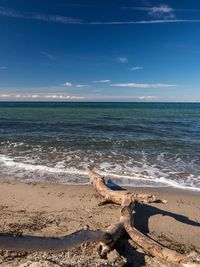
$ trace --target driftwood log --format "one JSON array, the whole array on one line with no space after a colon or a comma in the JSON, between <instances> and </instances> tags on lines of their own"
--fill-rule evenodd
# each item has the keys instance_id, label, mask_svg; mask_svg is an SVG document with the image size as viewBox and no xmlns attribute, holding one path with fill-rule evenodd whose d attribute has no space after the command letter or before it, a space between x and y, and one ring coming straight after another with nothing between
<instances>
[{"instance_id":1,"label":"driftwood log","mask_svg":"<svg viewBox=\"0 0 200 267\"><path fill-rule=\"evenodd\" d=\"M19 236L7 234L0 234L0 250L25 251L35 251L56 252L63 251L87 241L95 242L99 242L99 251L102 256L104 256L110 251L121 236L123 232L127 232L131 239L146 253L171 263L177 266L198 266L200 265L190 262L185 256L167 248L158 243L146 235L137 230L134 226L134 206L136 202L149 203L157 202L162 203L166 203L166 200L157 199L154 195L142 194L136 194L125 191L118 191L110 189L106 184L104 178L96 173L92 170L89 170L89 177L95 189L104 199L100 204L101 205L109 203L114 203L121 206L121 214L118 222L108 228L105 232L97 230L96 231L86 228L66 236L54 238L52 237L30 236Z\"/></svg>"},{"instance_id":2,"label":"driftwood log","mask_svg":"<svg viewBox=\"0 0 200 267\"><path fill-rule=\"evenodd\" d=\"M134 210L133 211L135 202L151 203L153 202L166 203L166 200L157 199L154 195L142 194L136 194L125 191L115 190L110 189L106 184L104 178L96 173L92 170L89 170L89 175L91 182L95 188L98 193L105 199L103 203L113 203L121 205L121 214L120 218L119 223L109 227L107 230L108 233L112 235L113 243L109 244L109 245L102 242L99 245L100 249L101 249L100 253L104 256L114 245L114 244L121 235L124 229L128 233L130 237L138 246L142 248L144 252L158 258L179 266L199 266L194 263L190 262L185 255L180 254L161 245L146 235L137 230L134 226L133 216Z\"/></svg>"},{"instance_id":3,"label":"driftwood log","mask_svg":"<svg viewBox=\"0 0 200 267\"><path fill-rule=\"evenodd\" d=\"M100 231L95 231L87 229L81 230L66 236L55 238L48 237L32 236L17 236L9 234L0 234L0 250L23 251L27 251L32 252L34 251L57 252L66 250L83 243L87 241L94 242L105 242L105 244L112 242L112 238L110 234Z\"/></svg>"}]
</instances>

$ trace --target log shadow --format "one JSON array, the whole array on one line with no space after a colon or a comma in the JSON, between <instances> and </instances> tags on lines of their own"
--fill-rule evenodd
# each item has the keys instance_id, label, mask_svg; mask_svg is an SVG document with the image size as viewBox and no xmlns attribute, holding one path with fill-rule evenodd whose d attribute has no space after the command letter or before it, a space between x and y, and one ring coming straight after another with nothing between
<instances>
[{"instance_id":1,"label":"log shadow","mask_svg":"<svg viewBox=\"0 0 200 267\"><path fill-rule=\"evenodd\" d=\"M160 214L164 216L169 216L182 223L189 225L196 226L200 227L200 223L194 221L189 219L187 216L182 215L167 211L160 209L156 207L145 204L137 203L134 209L136 213L134 217L134 225L138 230L143 232L144 233L149 233L149 224L148 222L150 217L154 215Z\"/></svg>"},{"instance_id":2,"label":"log shadow","mask_svg":"<svg viewBox=\"0 0 200 267\"><path fill-rule=\"evenodd\" d=\"M115 191L115 190L118 191L128 191L117 184L115 183L110 179L108 179L106 185L106 186Z\"/></svg>"},{"instance_id":3,"label":"log shadow","mask_svg":"<svg viewBox=\"0 0 200 267\"><path fill-rule=\"evenodd\" d=\"M127 263L123 266L126 267L140 267L145 265L145 254L142 252L137 251L130 243L127 236L126 238L125 236L121 238L119 242L116 243L115 248L118 253L125 258L126 258Z\"/></svg>"}]
</instances>

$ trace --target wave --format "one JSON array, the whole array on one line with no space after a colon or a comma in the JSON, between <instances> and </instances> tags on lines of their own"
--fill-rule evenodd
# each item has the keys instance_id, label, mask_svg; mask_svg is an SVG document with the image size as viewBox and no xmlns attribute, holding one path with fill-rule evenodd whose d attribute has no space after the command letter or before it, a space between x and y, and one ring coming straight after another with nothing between
<instances>
[{"instance_id":1,"label":"wave","mask_svg":"<svg viewBox=\"0 0 200 267\"><path fill-rule=\"evenodd\" d=\"M4 164L8 167L13 167L19 169L23 169L29 171L37 171L55 173L60 173L75 174L79 174L83 175L88 173L87 172L81 171L77 170L79 169L72 168L68 168L68 169L53 167L49 167L45 165L36 165L28 163L18 162L13 159L9 157L4 155L0 155L0 162ZM17 159L16 157L15 159Z\"/></svg>"},{"instance_id":2,"label":"wave","mask_svg":"<svg viewBox=\"0 0 200 267\"><path fill-rule=\"evenodd\" d=\"M54 166L50 166L38 164L31 162L24 158L18 157L13 158L6 155L0 155L0 159L1 173L9 177L17 177L21 180L27 180L38 181L47 181L51 180L53 182L69 184L89 184L89 179L87 173L87 168L90 164L83 164L81 168L66 166L64 161L57 162ZM144 173L144 164L141 168L137 167L127 168L125 172L120 165L115 165L113 169L113 165L107 162L97 166L99 173L107 178L112 180L120 185L126 186L143 187L170 187L174 188L187 190L200 191L198 185L200 181L200 177L195 177L191 175L185 179L180 179L176 180L172 179L165 173L154 167L146 165L146 169L149 168L149 172Z\"/></svg>"},{"instance_id":3,"label":"wave","mask_svg":"<svg viewBox=\"0 0 200 267\"><path fill-rule=\"evenodd\" d=\"M142 187L171 187L179 189L189 190L198 191L200 192L200 188L190 185L185 185L185 183L183 181L179 183L174 180L172 180L168 178L163 177L157 178L150 176L147 177L143 176L144 177L138 176L134 176L115 174L107 172L98 172L102 175L103 175L115 178L118 180L125 179L123 180L130 179L133 181L133 186ZM130 183L119 183L122 185L126 186L130 186ZM135 184L136 181L141 181L144 183Z\"/></svg>"}]
</instances>

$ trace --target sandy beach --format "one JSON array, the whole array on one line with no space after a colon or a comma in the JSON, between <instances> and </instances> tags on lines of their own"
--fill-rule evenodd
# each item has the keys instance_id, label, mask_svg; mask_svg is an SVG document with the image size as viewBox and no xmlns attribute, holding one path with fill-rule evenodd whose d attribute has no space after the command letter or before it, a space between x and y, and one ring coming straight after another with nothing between
<instances>
[{"instance_id":1,"label":"sandy beach","mask_svg":"<svg viewBox=\"0 0 200 267\"><path fill-rule=\"evenodd\" d=\"M9 233L48 236L61 236L82 229L85 225L89 225L90 229L100 229L105 230L110 224L114 223L119 219L120 207L116 205L110 204L103 206L97 206L102 199L97 193L92 186L77 186L53 184L41 183L27 183L15 182L1 179L0 186L0 197L1 221L0 228L1 233ZM164 245L180 252L198 256L200 249L200 195L189 192L165 189L128 188L129 191L140 193L149 193L157 195L160 198L168 200L168 204L136 204L135 226L139 229ZM87 243L62 253L26 253L6 252L4 251L0 253L0 265L3 266L164 266L164 264L148 256L144 256L143 252L139 249L125 236L124 236L117 245L114 251L109 254L107 259L101 259L98 255L96 249L96 244Z\"/></svg>"}]
</instances>

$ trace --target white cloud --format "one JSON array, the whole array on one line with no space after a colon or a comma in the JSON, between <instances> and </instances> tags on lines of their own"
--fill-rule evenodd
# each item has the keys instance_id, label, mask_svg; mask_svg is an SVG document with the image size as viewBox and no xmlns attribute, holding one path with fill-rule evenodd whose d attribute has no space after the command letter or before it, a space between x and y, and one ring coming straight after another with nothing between
<instances>
[{"instance_id":1,"label":"white cloud","mask_svg":"<svg viewBox=\"0 0 200 267\"><path fill-rule=\"evenodd\" d=\"M200 23L200 19L171 19L174 17L170 11L171 8L165 5L161 5L163 6L148 8L143 7L145 8L139 8L142 10L146 9L147 10L158 17L160 16L157 14L164 14L163 19L153 20L149 20L127 21L98 21L86 22L78 18L67 17L58 15L47 14L33 13L25 13L15 10L8 8L7 8L0 6L0 16L4 16L13 18L24 19L43 21L50 22L65 24L89 25L121 25L142 24L156 24L177 23Z\"/></svg>"},{"instance_id":2,"label":"white cloud","mask_svg":"<svg viewBox=\"0 0 200 267\"><path fill-rule=\"evenodd\" d=\"M117 84L112 84L109 86L118 87L122 87L137 88L163 88L176 87L176 85L172 84L156 83L157 84L141 83L119 83Z\"/></svg>"},{"instance_id":3,"label":"white cloud","mask_svg":"<svg viewBox=\"0 0 200 267\"><path fill-rule=\"evenodd\" d=\"M143 70L143 67L137 66L136 67L132 67L131 70L132 71Z\"/></svg>"},{"instance_id":4,"label":"white cloud","mask_svg":"<svg viewBox=\"0 0 200 267\"><path fill-rule=\"evenodd\" d=\"M123 7L123 9L126 9L140 11L147 11L149 15L154 17L167 19L171 18L175 18L175 14L174 13L175 11L176 10L165 4L162 4L164 5L149 7Z\"/></svg>"},{"instance_id":5,"label":"white cloud","mask_svg":"<svg viewBox=\"0 0 200 267\"><path fill-rule=\"evenodd\" d=\"M167 5L159 5L161 6L157 6L150 8L149 9L149 15L156 17L162 18L163 16L166 19L170 18L174 18L175 17L174 13L174 9L170 7Z\"/></svg>"},{"instance_id":6,"label":"white cloud","mask_svg":"<svg viewBox=\"0 0 200 267\"><path fill-rule=\"evenodd\" d=\"M61 86L66 87L71 87L72 85L72 83L70 82L66 82L62 84L61 85Z\"/></svg>"},{"instance_id":7,"label":"white cloud","mask_svg":"<svg viewBox=\"0 0 200 267\"><path fill-rule=\"evenodd\" d=\"M97 93L93 93L95 94L88 95L86 96L86 100L89 101L117 101L117 102L121 101L125 102L136 101L151 101L155 100L156 101L160 99L156 96L140 96L126 95L128 96L122 95L100 95Z\"/></svg>"},{"instance_id":8,"label":"white cloud","mask_svg":"<svg viewBox=\"0 0 200 267\"><path fill-rule=\"evenodd\" d=\"M86 98L82 96L63 95L45 95L47 96L43 96L43 98L50 99L54 99L69 100L80 100Z\"/></svg>"},{"instance_id":9,"label":"white cloud","mask_svg":"<svg viewBox=\"0 0 200 267\"><path fill-rule=\"evenodd\" d=\"M12 96L16 98L27 97L19 94L15 94L17 95L14 95Z\"/></svg>"},{"instance_id":10,"label":"white cloud","mask_svg":"<svg viewBox=\"0 0 200 267\"><path fill-rule=\"evenodd\" d=\"M0 15L3 16L11 17L20 18L24 18L24 15L21 13L15 10L8 8L7 8L0 6Z\"/></svg>"},{"instance_id":11,"label":"white cloud","mask_svg":"<svg viewBox=\"0 0 200 267\"><path fill-rule=\"evenodd\" d=\"M122 9L127 10L133 10L144 11L148 11L152 10L153 7L143 6L126 6L122 7ZM163 6L167 6L168 8L167 9L163 8L168 11L169 11L168 7L169 8L173 10L171 11L177 11L192 12L199 12L200 10L200 9L194 8L175 8L175 9L170 7L166 5L160 5Z\"/></svg>"},{"instance_id":12,"label":"white cloud","mask_svg":"<svg viewBox=\"0 0 200 267\"><path fill-rule=\"evenodd\" d=\"M88 87L88 85L86 84L77 84L76 86L77 88L81 88Z\"/></svg>"},{"instance_id":13,"label":"white cloud","mask_svg":"<svg viewBox=\"0 0 200 267\"><path fill-rule=\"evenodd\" d=\"M119 63L124 63L128 62L128 58L126 57L118 57L117 60Z\"/></svg>"},{"instance_id":14,"label":"white cloud","mask_svg":"<svg viewBox=\"0 0 200 267\"><path fill-rule=\"evenodd\" d=\"M11 95L8 94L0 94L0 98L7 98Z\"/></svg>"},{"instance_id":15,"label":"white cloud","mask_svg":"<svg viewBox=\"0 0 200 267\"><path fill-rule=\"evenodd\" d=\"M77 88L81 88L88 87L88 85L86 84L74 84L74 85L70 82L66 82L62 84L61 85L61 86L66 87L72 87L73 86Z\"/></svg>"},{"instance_id":16,"label":"white cloud","mask_svg":"<svg viewBox=\"0 0 200 267\"><path fill-rule=\"evenodd\" d=\"M40 96L36 94L32 95L31 94L31 98L39 98Z\"/></svg>"},{"instance_id":17,"label":"white cloud","mask_svg":"<svg viewBox=\"0 0 200 267\"><path fill-rule=\"evenodd\" d=\"M68 17L56 15L37 14L35 14L28 17L26 18L31 19L33 19L42 21L53 22L65 24L81 24L82 22L82 20L75 18Z\"/></svg>"},{"instance_id":18,"label":"white cloud","mask_svg":"<svg viewBox=\"0 0 200 267\"><path fill-rule=\"evenodd\" d=\"M175 10L167 5L161 5L157 7L154 7L150 8L151 12L154 13L160 12L165 13L169 13L174 11Z\"/></svg>"},{"instance_id":19,"label":"white cloud","mask_svg":"<svg viewBox=\"0 0 200 267\"><path fill-rule=\"evenodd\" d=\"M93 81L93 83L110 83L112 81L108 79L106 80L107 79L103 80Z\"/></svg>"},{"instance_id":20,"label":"white cloud","mask_svg":"<svg viewBox=\"0 0 200 267\"><path fill-rule=\"evenodd\" d=\"M0 66L0 70L4 70L9 69L5 66Z\"/></svg>"},{"instance_id":21,"label":"white cloud","mask_svg":"<svg viewBox=\"0 0 200 267\"><path fill-rule=\"evenodd\" d=\"M7 8L0 6L0 15L3 16L11 17L16 18L28 19L42 21L53 22L65 24L81 24L82 22L82 20L75 18L67 17L58 15L54 15L48 14L50 15L45 14L35 13L25 13L15 10L8 8Z\"/></svg>"},{"instance_id":22,"label":"white cloud","mask_svg":"<svg viewBox=\"0 0 200 267\"><path fill-rule=\"evenodd\" d=\"M156 96L140 96L138 97L137 98L137 99L142 100L154 100L159 98Z\"/></svg>"},{"instance_id":23,"label":"white cloud","mask_svg":"<svg viewBox=\"0 0 200 267\"><path fill-rule=\"evenodd\" d=\"M158 20L147 20L129 21L117 21L99 22L93 22L87 23L85 24L98 25L123 25L146 24L163 24L172 23L170 24L177 23L200 23L200 19L160 19Z\"/></svg>"},{"instance_id":24,"label":"white cloud","mask_svg":"<svg viewBox=\"0 0 200 267\"><path fill-rule=\"evenodd\" d=\"M44 95L42 94L38 95L40 94L0 94L0 99L29 99L46 100L44 99L49 100L49 99L52 100L81 100L86 98L83 96L69 95L51 94Z\"/></svg>"}]
</instances>

